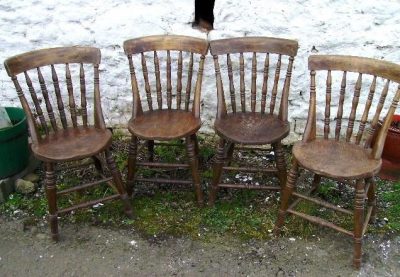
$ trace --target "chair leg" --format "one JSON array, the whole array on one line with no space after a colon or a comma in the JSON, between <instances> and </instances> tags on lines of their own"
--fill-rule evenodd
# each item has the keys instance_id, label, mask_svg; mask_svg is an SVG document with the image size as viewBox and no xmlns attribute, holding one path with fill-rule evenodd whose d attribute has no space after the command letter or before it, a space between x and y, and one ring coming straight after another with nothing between
<instances>
[{"instance_id":1,"label":"chair leg","mask_svg":"<svg viewBox=\"0 0 400 277\"><path fill-rule=\"evenodd\" d=\"M222 168L224 164L224 150L226 142L224 138L220 138L216 153L216 154L213 166L213 177L211 185L210 193L209 198L209 206L213 206L215 202L218 190L218 185L220 181L222 174Z\"/></svg>"},{"instance_id":2,"label":"chair leg","mask_svg":"<svg viewBox=\"0 0 400 277\"><path fill-rule=\"evenodd\" d=\"M108 148L105 152L106 160L107 164L112 175L115 186L119 194L124 205L124 210L126 214L129 218L132 218L133 216L132 208L129 199L128 195L123 184L121 174L117 167L114 159L109 149Z\"/></svg>"},{"instance_id":3,"label":"chair leg","mask_svg":"<svg viewBox=\"0 0 400 277\"><path fill-rule=\"evenodd\" d=\"M354 216L354 247L353 266L358 269L360 268L361 264L362 232L363 228L364 208L365 193L364 188L364 180L360 179L356 181L355 193Z\"/></svg>"},{"instance_id":4,"label":"chair leg","mask_svg":"<svg viewBox=\"0 0 400 277\"><path fill-rule=\"evenodd\" d=\"M281 142L277 142L272 145L275 153L276 161L276 167L278 171L278 173L277 173L281 188L283 189L284 185L286 184L287 178L287 173L285 155L284 150L282 145Z\"/></svg>"},{"instance_id":5,"label":"chair leg","mask_svg":"<svg viewBox=\"0 0 400 277\"><path fill-rule=\"evenodd\" d=\"M155 161L154 160L154 140L149 140L147 141L148 155L148 160L151 162Z\"/></svg>"},{"instance_id":6,"label":"chair leg","mask_svg":"<svg viewBox=\"0 0 400 277\"><path fill-rule=\"evenodd\" d=\"M233 142L229 142L228 144L227 142L227 146L226 148L224 157L227 164L228 165L230 165L232 158L234 150L235 144Z\"/></svg>"},{"instance_id":7,"label":"chair leg","mask_svg":"<svg viewBox=\"0 0 400 277\"><path fill-rule=\"evenodd\" d=\"M56 178L54 168L54 164L50 163L46 163L45 183L46 187L46 194L48 203L49 213L49 220L51 232L51 236L54 241L58 241L59 239L58 224L58 210L57 206L56 183Z\"/></svg>"},{"instance_id":8,"label":"chair leg","mask_svg":"<svg viewBox=\"0 0 400 277\"><path fill-rule=\"evenodd\" d=\"M195 148L195 153L198 158L199 154L199 145L198 140L196 135L194 134L195 135L191 135L191 139L193 140Z\"/></svg>"},{"instance_id":9,"label":"chair leg","mask_svg":"<svg viewBox=\"0 0 400 277\"><path fill-rule=\"evenodd\" d=\"M132 196L133 192L134 183L134 179L136 171L137 152L137 148L138 140L136 136L132 136L131 139L129 146L128 163L127 187L126 189L129 196Z\"/></svg>"},{"instance_id":10,"label":"chair leg","mask_svg":"<svg viewBox=\"0 0 400 277\"><path fill-rule=\"evenodd\" d=\"M311 193L314 193L319 187L321 180L321 175L315 174L314 175L314 176L312 184L312 188Z\"/></svg>"},{"instance_id":11,"label":"chair leg","mask_svg":"<svg viewBox=\"0 0 400 277\"><path fill-rule=\"evenodd\" d=\"M289 200L293 192L298 176L298 165L297 161L293 158L292 166L290 170L288 175L288 179L285 186L284 187L281 194L281 199L280 208L278 214L278 215L274 229L274 234L277 235L279 234L284 223L285 218L289 204Z\"/></svg>"},{"instance_id":12,"label":"chair leg","mask_svg":"<svg viewBox=\"0 0 400 277\"><path fill-rule=\"evenodd\" d=\"M195 188L197 202L199 206L203 206L204 200L203 193L201 188L200 177L198 167L199 163L198 161L198 157L196 154L195 145L196 145L195 141L198 139L194 139L192 138L196 135L193 135L186 138L186 144L187 154L191 170L192 177Z\"/></svg>"},{"instance_id":13,"label":"chair leg","mask_svg":"<svg viewBox=\"0 0 400 277\"><path fill-rule=\"evenodd\" d=\"M96 170L101 173L104 174L104 170L102 162L99 156L97 155L93 156L92 157Z\"/></svg>"},{"instance_id":14,"label":"chair leg","mask_svg":"<svg viewBox=\"0 0 400 277\"><path fill-rule=\"evenodd\" d=\"M376 219L376 184L374 179L373 177L371 178L365 179L367 180L365 181L370 183L369 189L367 193L368 199L368 206L372 206L372 211L371 216L369 222L371 223L375 223Z\"/></svg>"}]
</instances>

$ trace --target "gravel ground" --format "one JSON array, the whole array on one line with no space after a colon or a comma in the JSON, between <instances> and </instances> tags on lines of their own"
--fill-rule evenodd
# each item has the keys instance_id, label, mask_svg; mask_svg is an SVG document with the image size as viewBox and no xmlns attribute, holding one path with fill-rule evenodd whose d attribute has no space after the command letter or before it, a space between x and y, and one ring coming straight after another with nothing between
<instances>
[{"instance_id":1,"label":"gravel ground","mask_svg":"<svg viewBox=\"0 0 400 277\"><path fill-rule=\"evenodd\" d=\"M323 236L315 236L308 240L284 237L265 241L252 241L244 243L233 238L221 237L210 243L183 238L159 237L144 238L134 230L117 230L69 223L61 225L61 241L55 244L49 239L47 226L39 223L37 226L24 228L23 220L11 220L0 217L0 276L179 276L400 276L400 236L368 235L364 241L363 266L359 273L351 268L352 246L351 239L327 230Z\"/></svg>"}]
</instances>

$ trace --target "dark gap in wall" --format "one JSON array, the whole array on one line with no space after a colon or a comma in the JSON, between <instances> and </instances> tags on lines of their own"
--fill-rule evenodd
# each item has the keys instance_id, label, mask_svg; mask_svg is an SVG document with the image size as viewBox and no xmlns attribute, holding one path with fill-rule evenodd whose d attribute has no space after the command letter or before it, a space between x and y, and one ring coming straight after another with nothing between
<instances>
[{"instance_id":1,"label":"dark gap in wall","mask_svg":"<svg viewBox=\"0 0 400 277\"><path fill-rule=\"evenodd\" d=\"M192 27L197 28L204 29L207 31L209 31L213 29L214 18L214 14L213 12L215 0L195 0L195 16L194 20L192 24Z\"/></svg>"}]
</instances>

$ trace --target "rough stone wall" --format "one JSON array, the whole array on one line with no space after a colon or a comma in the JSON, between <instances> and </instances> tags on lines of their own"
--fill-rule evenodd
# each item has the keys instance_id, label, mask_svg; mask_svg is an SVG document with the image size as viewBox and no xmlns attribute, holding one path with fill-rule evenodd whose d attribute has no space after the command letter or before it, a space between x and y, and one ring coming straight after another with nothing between
<instances>
[{"instance_id":1,"label":"rough stone wall","mask_svg":"<svg viewBox=\"0 0 400 277\"><path fill-rule=\"evenodd\" d=\"M68 1L54 0L21 1L3 0L0 4L0 61L5 60L9 56L36 49L49 47L75 45L89 45L102 48L102 60L100 80L104 114L108 125L124 127L129 118L131 110L131 97L128 64L122 48L122 41L131 38L156 34L179 34L211 39L246 36L270 36L294 39L298 40L300 48L296 58L291 87L290 104L289 112L292 129L290 141L296 140L303 131L308 109L309 81L307 66L307 56L313 53L357 55L387 60L400 63L400 1L350 0L247 0L241 1L217 0L215 7L215 30L208 35L192 29L189 23L193 18L194 8L194 1L186 0L114 0L90 1L72 0ZM210 132L216 109L215 82L213 62L210 55L206 61L203 83L203 101L202 116L204 123L201 131ZM19 106L19 101L14 88L1 62L0 76L1 106ZM247 64L251 64L250 56L246 60ZM319 97L319 101L323 104L323 97Z\"/></svg>"}]
</instances>

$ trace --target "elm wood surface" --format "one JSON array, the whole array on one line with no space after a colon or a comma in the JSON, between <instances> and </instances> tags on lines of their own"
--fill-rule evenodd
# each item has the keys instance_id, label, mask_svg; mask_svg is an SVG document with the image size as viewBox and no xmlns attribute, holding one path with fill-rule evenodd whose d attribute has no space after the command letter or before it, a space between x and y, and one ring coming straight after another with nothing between
<instances>
[{"instance_id":1,"label":"elm wood surface","mask_svg":"<svg viewBox=\"0 0 400 277\"><path fill-rule=\"evenodd\" d=\"M143 139L154 140L169 140L182 138L197 132L197 131L201 126L201 122L200 118L196 118L192 113L180 110L155 110L153 111L148 111L128 122L128 128L130 132Z\"/></svg>"},{"instance_id":2,"label":"elm wood surface","mask_svg":"<svg viewBox=\"0 0 400 277\"><path fill-rule=\"evenodd\" d=\"M279 141L284 138L289 134L290 128L289 124L279 120L277 116L268 114L252 113L238 113L234 114L229 114L215 121L214 127L215 131L219 136L238 144L254 145L269 144Z\"/></svg>"},{"instance_id":3,"label":"elm wood surface","mask_svg":"<svg viewBox=\"0 0 400 277\"><path fill-rule=\"evenodd\" d=\"M400 97L400 66L389 62L367 58L348 56L322 55L309 57L310 80L310 97L308 118L302 141L295 144L293 148L293 159L287 182L282 192L281 203L274 231L277 235L283 226L285 217L287 213L299 216L314 223L328 227L351 236L354 240L353 261L353 266L357 268L361 267L361 254L362 238L367 229L368 223L375 221L376 211L376 185L374 179L382 164L381 157L384 142L394 113L397 107ZM322 176L340 181L344 181L355 188L354 211L344 210L317 198L313 194L318 188ZM336 211L354 215L354 230L347 230L324 219L296 211L295 207L302 200L310 201ZM326 72L326 83L324 125L321 135L317 130L316 70ZM314 180L310 194L302 194L296 191L296 184L300 166L314 173ZM337 98L332 87L333 80L332 71L342 72ZM349 88L348 73L356 73L357 77L351 91ZM337 115L331 114L331 107L334 100L338 102ZM344 107L348 100L351 107L350 115L344 115ZM377 128L380 117L384 118L381 129ZM359 103L362 95L367 95L365 103ZM354 130L355 122L359 122L358 130ZM348 123L346 127L341 125L346 119ZM363 76L372 74L369 79ZM379 81L381 89L377 90ZM290 203L292 196L296 199ZM385 107L385 115L381 114ZM332 116L336 116L334 124ZM370 83L364 84L367 79ZM389 85L394 82L394 86Z\"/></svg>"},{"instance_id":4,"label":"elm wood surface","mask_svg":"<svg viewBox=\"0 0 400 277\"><path fill-rule=\"evenodd\" d=\"M180 138L185 138L185 142L188 160L196 195L198 205L203 205L203 194L200 183L200 178L198 170L198 145L196 134L201 125L200 112L200 104L201 88L205 55L208 50L208 42L204 40L185 36L160 35L131 39L124 42L124 50L128 59L133 97L133 105L132 116L128 123L128 129L132 135L129 151L128 164L128 193L132 196L134 181L146 181L144 178L135 178L135 174L139 166L167 168L167 166L154 161L154 148L158 146L153 141L168 141ZM138 139L146 140L149 157L149 162L137 162ZM152 178L147 181L160 183L189 183L188 181ZM171 164L168 168L172 167L181 168L182 164ZM149 69L151 62L154 66L154 76ZM197 77L194 87L192 87L193 78L197 71ZM176 83L173 84L172 77L173 73L176 77ZM139 69L135 69L135 61L140 65ZM143 86L139 88L140 80L142 80ZM140 90L145 98L143 102ZM165 73L163 70L165 64Z\"/></svg>"},{"instance_id":5,"label":"elm wood surface","mask_svg":"<svg viewBox=\"0 0 400 277\"><path fill-rule=\"evenodd\" d=\"M58 216L63 213L90 206L94 204L119 198L123 202L125 211L128 216L132 216L132 209L120 173L110 152L111 134L105 127L100 100L99 77L100 50L93 47L60 47L58 48L42 49L18 55L7 59L4 64L6 69L14 84L26 116L32 140L32 151L37 158L45 163L46 172L45 177L46 192L49 208L49 219L52 237L56 242L59 238L58 225ZM108 167L112 176L89 184L77 185L73 188L57 192L55 166L59 163L78 160L91 157L99 164L99 158L103 153ZM77 204L60 210L57 205L58 196L88 188L112 180L114 181L116 194L99 199ZM93 77L93 123L88 115L87 100L88 95L87 86L87 69L92 67ZM29 94L24 92L18 79L22 74ZM78 74L71 74L71 67L74 63L78 69ZM64 80L58 73L60 66L66 68L63 72ZM79 84L78 91L74 91L74 81ZM46 69L51 74L45 74ZM35 74L37 78L30 78ZM61 87L65 83L66 88ZM31 101L27 101L30 95ZM37 93L36 87L40 88Z\"/></svg>"},{"instance_id":6,"label":"elm wood surface","mask_svg":"<svg viewBox=\"0 0 400 277\"><path fill-rule=\"evenodd\" d=\"M225 184L220 181L224 170L246 171L244 167L228 167L236 144L251 145L260 145L271 144L275 153L275 164L276 170L267 171L277 176L282 187L286 181L286 163L281 140L289 134L290 127L288 120L288 101L294 57L297 53L298 45L297 41L276 38L260 37L237 38L210 41L210 51L213 56L215 69L217 94L218 100L216 118L214 125L215 132L221 137L217 149L213 169L213 178L210 193L209 204L214 205L219 187L244 188L256 188L251 184L247 185L239 184ZM229 93L225 95L219 57L226 59L227 80ZM250 72L246 72L244 53L252 54L251 68ZM234 74L234 64L232 54L239 54L239 71L237 75ZM257 57L263 56L262 64L263 68L262 74L259 74ZM257 93L257 77L262 77L261 93ZM250 85L246 88L246 76L251 76ZM276 189L281 187L259 186L265 189ZM238 74L239 89L235 88L235 82ZM283 68L285 60L288 60L285 73ZM281 70L285 74L283 83L281 80ZM267 172L260 168L258 172ZM268 82L273 83L268 89ZM277 63L272 64L273 57ZM251 173L256 171L252 168Z\"/></svg>"}]
</instances>

